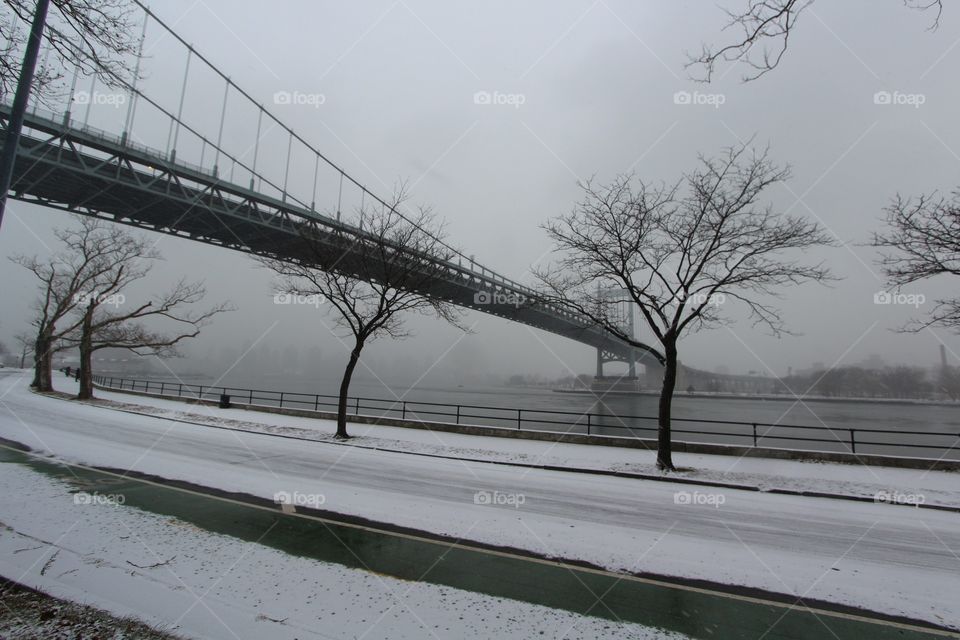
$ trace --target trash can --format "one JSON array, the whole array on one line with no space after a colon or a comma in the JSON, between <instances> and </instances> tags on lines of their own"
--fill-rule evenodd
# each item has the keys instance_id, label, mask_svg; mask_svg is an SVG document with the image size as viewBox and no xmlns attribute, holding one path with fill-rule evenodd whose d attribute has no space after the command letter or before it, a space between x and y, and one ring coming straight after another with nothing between
<instances>
[{"instance_id":1,"label":"trash can","mask_svg":"<svg viewBox=\"0 0 960 640\"><path fill-rule=\"evenodd\" d=\"M219 405L218 403L219 408L230 408L231 405L230 400L230 396L226 394L221 394L219 400Z\"/></svg>"}]
</instances>

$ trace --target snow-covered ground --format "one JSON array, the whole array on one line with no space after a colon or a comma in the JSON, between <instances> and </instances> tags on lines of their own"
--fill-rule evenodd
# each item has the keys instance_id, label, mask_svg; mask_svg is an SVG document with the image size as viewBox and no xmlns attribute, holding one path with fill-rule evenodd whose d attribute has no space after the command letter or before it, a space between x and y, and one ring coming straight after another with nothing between
<instances>
[{"instance_id":1,"label":"snow-covered ground","mask_svg":"<svg viewBox=\"0 0 960 640\"><path fill-rule=\"evenodd\" d=\"M0 573L55 596L94 605L118 615L130 615L188 637L228 639L381 638L588 638L683 639L681 635L631 624L586 617L554 609L421 582L410 582L292 555L223 535L208 533L166 517L104 503L76 504L66 483L17 465L3 464L0 469L4 491L0 498L3 520L0 530Z\"/></svg>"},{"instance_id":2,"label":"snow-covered ground","mask_svg":"<svg viewBox=\"0 0 960 640\"><path fill-rule=\"evenodd\" d=\"M960 473L859 465L700 454L675 454L675 462L684 468L673 476L695 480L753 486L765 491L779 489L849 495L911 504L920 502L960 508ZM658 475L653 451L458 434L426 430L356 423L350 425L350 431L355 437L345 445L506 462ZM335 422L244 410L240 408L221 409L207 405L192 405L155 397L98 391L97 395L107 406L191 422L333 442ZM73 390L72 381L65 380L60 384L64 390Z\"/></svg>"},{"instance_id":3,"label":"snow-covered ground","mask_svg":"<svg viewBox=\"0 0 960 640\"><path fill-rule=\"evenodd\" d=\"M324 495L324 509L487 543L520 548L556 557L584 560L617 571L645 572L748 586L857 606L960 628L960 602L955 593L960 565L960 518L957 514L885 505L702 487L449 460L216 429L38 396L27 391L25 380L1 376L0 435L71 460L138 471L270 498L279 491ZM649 453L515 440L479 439L475 437L354 425L354 432L368 438L395 439L425 445L492 451L512 455L595 461L599 464L650 464ZM868 483L879 473L884 485L902 488L920 487L950 494L956 491L956 475L782 462L722 459L745 473L773 475L776 469L803 470L807 476ZM228 410L225 415L263 422L291 421L282 427L324 428L312 420ZM678 461L685 466L707 465L706 456L681 456ZM218 417L219 411L190 406L189 411ZM920 485L902 484L913 473Z\"/></svg>"}]
</instances>

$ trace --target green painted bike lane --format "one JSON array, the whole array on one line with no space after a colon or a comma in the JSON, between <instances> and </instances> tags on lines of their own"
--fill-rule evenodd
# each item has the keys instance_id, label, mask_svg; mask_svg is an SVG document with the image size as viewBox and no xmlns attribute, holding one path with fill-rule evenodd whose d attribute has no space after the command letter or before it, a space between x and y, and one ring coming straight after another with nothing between
<instances>
[{"instance_id":1,"label":"green painted bike lane","mask_svg":"<svg viewBox=\"0 0 960 640\"><path fill-rule=\"evenodd\" d=\"M160 483L87 467L56 463L0 445L0 463L21 465L71 484L71 491L124 495L123 507L176 518L210 532L227 535L295 555L410 580L449 586L469 591L542 605L610 620L621 620L682 633L697 639L792 640L829 638L875 640L914 640L949 637L960 638L959 634L902 621L876 619L868 612L814 608L742 593L715 590L705 585L678 584L573 565L514 552L474 546L469 543L427 538L416 533L381 529L375 525L335 521L315 513L285 513L270 501Z\"/></svg>"}]
</instances>

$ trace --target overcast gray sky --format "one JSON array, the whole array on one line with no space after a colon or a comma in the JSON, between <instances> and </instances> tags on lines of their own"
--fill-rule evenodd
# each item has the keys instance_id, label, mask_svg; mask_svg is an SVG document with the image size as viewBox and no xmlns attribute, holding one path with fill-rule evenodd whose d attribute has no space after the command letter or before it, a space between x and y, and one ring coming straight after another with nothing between
<instances>
[{"instance_id":1,"label":"overcast gray sky","mask_svg":"<svg viewBox=\"0 0 960 640\"><path fill-rule=\"evenodd\" d=\"M796 336L773 340L743 322L686 338L680 359L699 368L729 367L732 371L769 370L778 374L816 362L851 364L878 352L891 361L932 364L941 339L952 353L960 353L960 340L941 330L908 336L890 332L957 285L951 281L923 283L909 290L929 300L919 308L873 304L881 285L874 249L864 246L892 195L954 190L960 181L960 130L957 125L960 13L948 4L938 31L927 30L934 16L905 9L899 0L821 0L802 15L781 68L756 82L741 84L742 67L724 67L710 86L689 80L684 51L699 50L701 41L726 42L723 14L714 3L693 1L457 2L411 0L356 2L250 2L234 0L163 0L152 7L188 41L292 127L373 190L387 195L396 179L409 180L416 203L430 204L447 223L450 242L507 276L532 283L529 268L547 258L548 243L540 224L572 207L580 195L576 182L592 176L603 182L629 170L648 181L673 180L696 164L698 153L711 154L752 136L778 161L793 166L793 180L769 190L769 201L779 210L818 218L842 244L821 254L842 280L829 289L813 285L787 290L779 304ZM343 351L323 311L272 305L270 276L244 255L160 235L157 246L167 259L151 281L157 287L184 275L206 279L212 300L230 299L239 310L221 318L187 351L200 356L253 344L319 346L334 369ZM555 376L592 371L595 354L588 347L472 311L465 319L475 332L468 336L435 320L411 318L415 336L400 344L374 343L367 356L391 375L403 370L416 377L439 361L434 373L462 369L495 373L532 372ZM46 253L52 245L51 228L67 224L67 214L13 201L0 234L0 255ZM25 326L35 285L23 270L4 260L0 339L8 341ZM148 32L147 82L174 105L184 63L182 50ZM215 129L223 87L196 73L185 108L205 130ZM255 138L256 119L238 108L228 119L226 138L238 154L247 150ZM135 133L143 142L162 147L169 131L143 116ZM265 141L260 160L281 171L285 137ZM875 104L876 92L922 97L923 104ZM107 129L123 110L99 109L91 121ZM274 104L277 91L305 97L296 104ZM308 183L312 168L298 162L293 179ZM477 104L476 92L486 92L505 104ZM676 92L689 92L691 104L677 104ZM730 305L731 318L742 320L744 311ZM336 196L322 189L319 206Z\"/></svg>"}]
</instances>

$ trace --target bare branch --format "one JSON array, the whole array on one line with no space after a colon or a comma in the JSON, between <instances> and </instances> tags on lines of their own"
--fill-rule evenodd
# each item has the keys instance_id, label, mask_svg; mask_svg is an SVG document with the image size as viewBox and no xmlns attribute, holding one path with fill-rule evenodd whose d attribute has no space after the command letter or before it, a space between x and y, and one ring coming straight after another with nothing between
<instances>
[{"instance_id":1,"label":"bare branch","mask_svg":"<svg viewBox=\"0 0 960 640\"><path fill-rule=\"evenodd\" d=\"M886 277L888 286L898 289L907 285L944 275L960 275L960 189L947 198L936 194L923 195L915 199L906 199L898 195L885 210L888 230L884 233L875 233L870 244L882 250L879 263ZM960 329L960 297L938 299L926 320L916 320L901 329L913 332L932 326Z\"/></svg>"},{"instance_id":2,"label":"bare branch","mask_svg":"<svg viewBox=\"0 0 960 640\"><path fill-rule=\"evenodd\" d=\"M799 17L815 0L747 0L746 8L739 10L723 9L728 20L722 31L735 30L740 35L727 44L717 47L704 42L700 54L689 54L686 68L700 70L692 78L704 82L710 82L720 63L741 63L749 69L741 78L743 82L753 81L778 67L786 54ZM902 0L905 7L920 11L937 10L930 28L938 28L943 9L942 0Z\"/></svg>"},{"instance_id":3,"label":"bare branch","mask_svg":"<svg viewBox=\"0 0 960 640\"><path fill-rule=\"evenodd\" d=\"M130 57L137 53L142 15L130 0L52 0L52 7L48 15L44 33L43 58L34 81L34 93L42 102L48 102L64 94L67 88L63 80L77 69L82 77L96 76L98 80L111 87L122 87L133 78L135 68ZM32 0L4 0L0 17L0 32L6 43L0 66L0 96L12 95L17 82L22 54L36 2Z\"/></svg>"}]
</instances>

